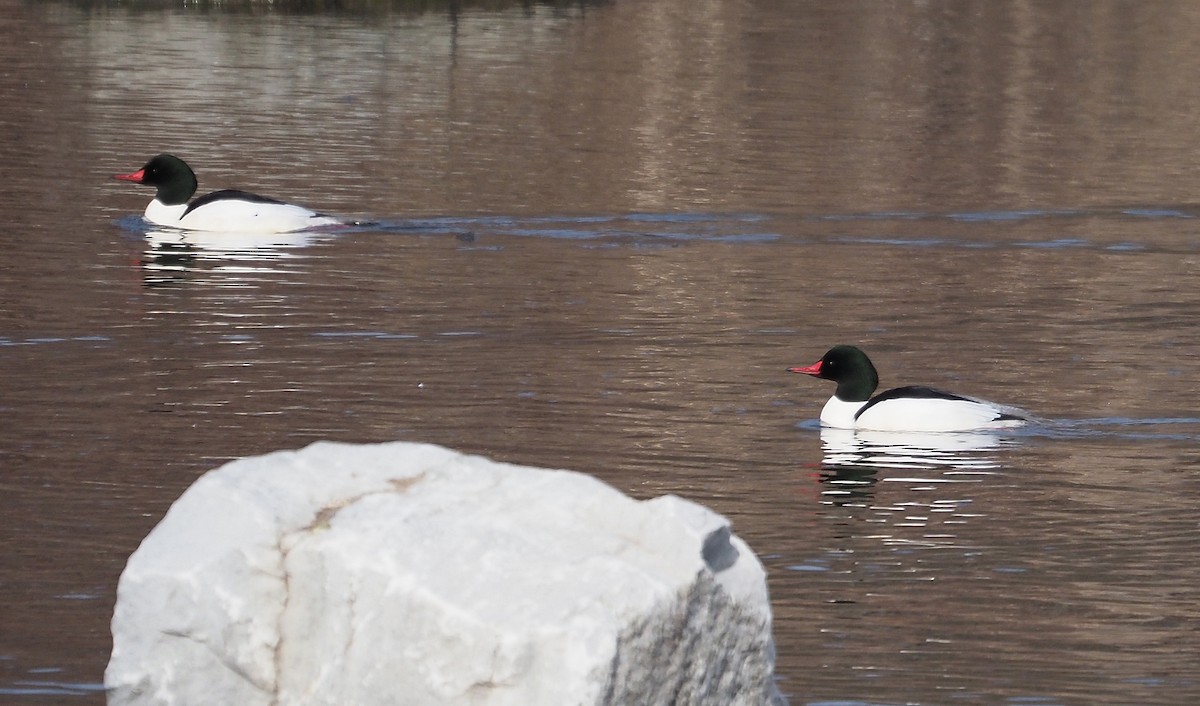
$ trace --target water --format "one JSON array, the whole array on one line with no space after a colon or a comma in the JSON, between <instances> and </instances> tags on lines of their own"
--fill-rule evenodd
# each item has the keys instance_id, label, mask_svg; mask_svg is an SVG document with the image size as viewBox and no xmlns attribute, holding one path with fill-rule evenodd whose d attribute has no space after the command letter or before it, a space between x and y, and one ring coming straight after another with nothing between
<instances>
[{"instance_id":1,"label":"water","mask_svg":"<svg viewBox=\"0 0 1200 706\"><path fill-rule=\"evenodd\" d=\"M418 8L401 4L340 13L147 4L20 3L0 1L0 182L0 480L6 507L0 526L0 702L100 704L116 581L130 552L196 476L228 459L317 441L425 440L503 460L587 471L640 498L674 492L722 511L762 557L770 575L781 685L795 704L1191 704L1200 700L1200 570L1193 541L1200 526L1199 414L1194 406L1200 177L1191 147L1200 106L1192 4L663 2ZM815 360L833 343L856 343L871 352L885 384L927 383L1028 408L1047 421L1006 436L838 439L814 423L830 386L783 370ZM147 232L137 219L150 194L108 178L166 150L189 158L204 188L243 187L374 223L342 232L240 240Z\"/></svg>"}]
</instances>

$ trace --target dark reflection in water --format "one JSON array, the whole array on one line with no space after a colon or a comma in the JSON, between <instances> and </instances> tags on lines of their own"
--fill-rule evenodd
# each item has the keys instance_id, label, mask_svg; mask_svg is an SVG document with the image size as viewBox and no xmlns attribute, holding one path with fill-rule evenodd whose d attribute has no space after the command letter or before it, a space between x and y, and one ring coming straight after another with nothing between
<instances>
[{"instance_id":1,"label":"dark reflection in water","mask_svg":"<svg viewBox=\"0 0 1200 706\"><path fill-rule=\"evenodd\" d=\"M1200 173L1190 150L1199 103L1194 3L856 3L663 0L637 3L345 3L326 13L313 4L0 3L0 181L0 489L0 576L7 606L0 628L0 702L98 703L116 580L128 555L196 476L228 459L317 441L431 441L509 461L587 471L638 497L677 492L726 514L769 566L781 683L795 704L1188 704L1200 702L1200 569L1192 558L1200 512L1200 427L1196 407ZM1006 437L836 439L814 425L825 393L796 383L784 367L839 342L861 343L893 380L942 386L1026 407L1054 424ZM149 230L138 219L146 200L108 177L165 149L188 157L205 189L243 187L367 222L358 228L261 240Z\"/></svg>"},{"instance_id":2,"label":"dark reflection in water","mask_svg":"<svg viewBox=\"0 0 1200 706\"><path fill-rule=\"evenodd\" d=\"M394 14L417 15L432 13L445 14L452 18L461 13L478 11L499 12L514 10L527 10L539 6L561 9L582 9L606 4L612 0L275 0L268 2L257 0L191 0L186 8L189 12L200 15L209 14L230 15L249 14L260 17L275 15L287 16L292 15L367 17L387 17ZM162 11L165 5L157 0L71 0L71 4L87 10L104 10L119 6L124 9L143 11Z\"/></svg>"}]
</instances>

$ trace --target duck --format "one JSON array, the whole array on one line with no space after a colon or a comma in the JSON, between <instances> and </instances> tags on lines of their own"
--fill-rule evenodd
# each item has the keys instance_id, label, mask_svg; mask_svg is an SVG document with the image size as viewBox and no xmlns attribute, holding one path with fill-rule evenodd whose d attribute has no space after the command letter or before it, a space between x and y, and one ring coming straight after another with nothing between
<instances>
[{"instance_id":1,"label":"duck","mask_svg":"<svg viewBox=\"0 0 1200 706\"><path fill-rule=\"evenodd\" d=\"M879 384L877 371L867 355L858 347L851 345L837 345L827 351L820 360L810 365L789 367L788 372L805 374L838 383L835 392L821 410L820 421L823 426L842 429L913 432L958 432L1010 428L1030 422L1030 416L1022 410L925 386L903 386L872 396Z\"/></svg>"},{"instance_id":2,"label":"duck","mask_svg":"<svg viewBox=\"0 0 1200 706\"><path fill-rule=\"evenodd\" d=\"M219 190L189 201L196 192L198 183L194 173L187 163L175 155L163 153L152 158L136 172L114 175L115 179L157 187L156 196L145 209L144 218L154 225L193 231L256 233L286 233L321 227L344 225L339 219L293 204L239 190Z\"/></svg>"}]
</instances>

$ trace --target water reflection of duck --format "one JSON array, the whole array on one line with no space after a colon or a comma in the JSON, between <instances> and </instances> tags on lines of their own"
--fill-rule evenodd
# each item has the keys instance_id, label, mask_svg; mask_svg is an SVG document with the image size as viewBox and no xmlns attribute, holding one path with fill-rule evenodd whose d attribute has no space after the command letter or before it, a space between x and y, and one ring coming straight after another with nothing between
<instances>
[{"instance_id":1,"label":"water reflection of duck","mask_svg":"<svg viewBox=\"0 0 1200 706\"><path fill-rule=\"evenodd\" d=\"M341 225L342 221L296 205L238 190L224 190L213 192L189 202L198 186L194 171L181 159L169 154L159 154L134 173L114 176L118 179L157 187L156 195L145 211L144 217L153 224L193 231L253 233L284 233L325 226Z\"/></svg>"},{"instance_id":2,"label":"water reflection of duck","mask_svg":"<svg viewBox=\"0 0 1200 706\"><path fill-rule=\"evenodd\" d=\"M837 382L836 391L822 409L820 420L824 426L847 429L918 432L952 432L1018 426L1028 421L1029 416L1021 410L928 387L914 386L899 387L871 397L878 386L878 374L866 354L858 348L850 345L838 345L831 349L817 362L809 366L788 368L789 372L801 373Z\"/></svg>"},{"instance_id":3,"label":"water reflection of duck","mask_svg":"<svg viewBox=\"0 0 1200 706\"><path fill-rule=\"evenodd\" d=\"M1003 445L1004 440L994 432L895 432L841 429L823 427L821 431L823 454L823 468L928 469L985 470L999 466L991 454Z\"/></svg>"},{"instance_id":4,"label":"water reflection of duck","mask_svg":"<svg viewBox=\"0 0 1200 706\"><path fill-rule=\"evenodd\" d=\"M266 260L283 258L286 252L310 247L334 237L329 234L320 232L298 232L276 233L184 231L174 229L152 228L143 233L145 240L152 252L167 252L185 250L202 254L207 259L233 260L244 259Z\"/></svg>"},{"instance_id":5,"label":"water reflection of duck","mask_svg":"<svg viewBox=\"0 0 1200 706\"><path fill-rule=\"evenodd\" d=\"M280 272L281 263L288 263L293 270L304 256L302 250L318 244L333 236L319 231L280 233L219 233L161 228L152 228L143 233L147 247L141 259L146 284L153 286L175 283L189 278L191 274L206 266L213 272L222 272L222 283L231 284L271 272Z\"/></svg>"}]
</instances>

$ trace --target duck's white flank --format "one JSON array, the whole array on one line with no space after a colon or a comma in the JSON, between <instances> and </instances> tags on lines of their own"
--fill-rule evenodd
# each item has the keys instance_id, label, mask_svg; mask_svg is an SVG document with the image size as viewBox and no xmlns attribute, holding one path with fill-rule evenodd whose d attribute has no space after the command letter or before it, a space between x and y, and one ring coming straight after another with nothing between
<instances>
[{"instance_id":1,"label":"duck's white flank","mask_svg":"<svg viewBox=\"0 0 1200 706\"><path fill-rule=\"evenodd\" d=\"M956 399L922 398L900 398L883 401L873 405L856 418L856 414L869 403L843 401L834 396L827 401L820 415L821 424L834 428L884 431L953 432L1018 426L1024 422L1018 419L1003 418L1006 412L1000 408L980 401Z\"/></svg>"},{"instance_id":2,"label":"duck's white flank","mask_svg":"<svg viewBox=\"0 0 1200 706\"><path fill-rule=\"evenodd\" d=\"M186 213L189 204L167 205L156 199L147 206L144 216L148 221L157 225L188 230L253 233L283 233L341 224L338 219L321 215L299 205L229 199L216 200Z\"/></svg>"}]
</instances>

